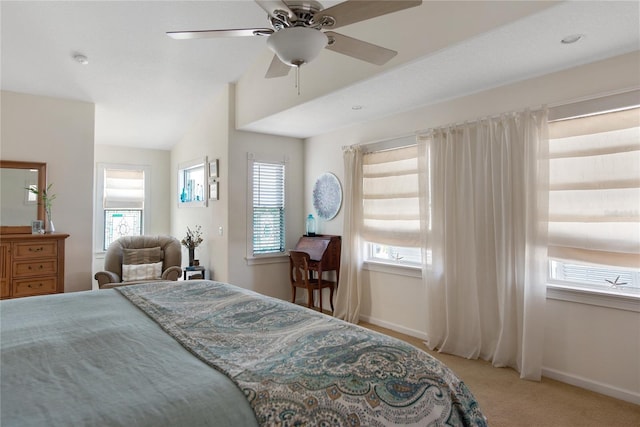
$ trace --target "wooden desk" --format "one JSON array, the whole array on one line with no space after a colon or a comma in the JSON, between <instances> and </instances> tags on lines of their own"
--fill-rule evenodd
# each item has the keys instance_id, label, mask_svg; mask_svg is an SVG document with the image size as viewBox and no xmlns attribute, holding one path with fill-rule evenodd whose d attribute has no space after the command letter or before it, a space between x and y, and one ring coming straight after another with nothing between
<instances>
[{"instance_id":1,"label":"wooden desk","mask_svg":"<svg viewBox=\"0 0 640 427\"><path fill-rule=\"evenodd\" d=\"M295 250L308 253L311 259L309 269L316 272L320 280L323 272L332 271L336 271L336 287L338 287L340 270L341 244L341 236L329 235L316 235L314 236L302 236L296 245Z\"/></svg>"}]
</instances>

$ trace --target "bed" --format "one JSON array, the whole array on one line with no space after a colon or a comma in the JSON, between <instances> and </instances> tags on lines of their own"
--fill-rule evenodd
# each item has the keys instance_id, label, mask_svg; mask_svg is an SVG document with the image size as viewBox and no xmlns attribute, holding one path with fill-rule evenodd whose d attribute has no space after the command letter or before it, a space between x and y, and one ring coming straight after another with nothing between
<instances>
[{"instance_id":1,"label":"bed","mask_svg":"<svg viewBox=\"0 0 640 427\"><path fill-rule=\"evenodd\" d=\"M281 426L486 425L486 420L469 390L446 366L422 351L406 343L288 302L264 296L229 284L204 280L129 285L118 288L0 301L0 426Z\"/></svg>"}]
</instances>

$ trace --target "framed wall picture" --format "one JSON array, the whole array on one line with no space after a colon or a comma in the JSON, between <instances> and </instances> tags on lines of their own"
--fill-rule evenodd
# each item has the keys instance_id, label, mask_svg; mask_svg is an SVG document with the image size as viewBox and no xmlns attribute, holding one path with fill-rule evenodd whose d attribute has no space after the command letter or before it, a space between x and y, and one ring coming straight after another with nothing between
<instances>
[{"instance_id":1,"label":"framed wall picture","mask_svg":"<svg viewBox=\"0 0 640 427\"><path fill-rule=\"evenodd\" d=\"M211 178L210 177L209 188L209 199L212 200L218 200L219 195L218 192L218 183L215 179Z\"/></svg>"},{"instance_id":2,"label":"framed wall picture","mask_svg":"<svg viewBox=\"0 0 640 427\"><path fill-rule=\"evenodd\" d=\"M218 159L215 159L210 162L209 163L209 177L212 178L217 178L219 177L218 166Z\"/></svg>"}]
</instances>

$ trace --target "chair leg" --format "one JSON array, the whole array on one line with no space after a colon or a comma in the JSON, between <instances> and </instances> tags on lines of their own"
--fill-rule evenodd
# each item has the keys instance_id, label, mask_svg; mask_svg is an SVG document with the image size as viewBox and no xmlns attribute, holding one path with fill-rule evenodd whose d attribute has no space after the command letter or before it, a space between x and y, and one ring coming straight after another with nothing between
<instances>
[{"instance_id":1,"label":"chair leg","mask_svg":"<svg viewBox=\"0 0 640 427\"><path fill-rule=\"evenodd\" d=\"M330 302L332 313L334 312L333 298L334 294L334 286L330 287Z\"/></svg>"},{"instance_id":2,"label":"chair leg","mask_svg":"<svg viewBox=\"0 0 640 427\"><path fill-rule=\"evenodd\" d=\"M292 285L292 301L290 302L295 303L296 295L296 287Z\"/></svg>"},{"instance_id":3,"label":"chair leg","mask_svg":"<svg viewBox=\"0 0 640 427\"><path fill-rule=\"evenodd\" d=\"M322 302L322 287L319 286L318 288L319 298L319 311L321 312L323 311Z\"/></svg>"},{"instance_id":4,"label":"chair leg","mask_svg":"<svg viewBox=\"0 0 640 427\"><path fill-rule=\"evenodd\" d=\"M308 300L307 304L308 308L314 308L314 301L313 288L310 286L307 287Z\"/></svg>"}]
</instances>

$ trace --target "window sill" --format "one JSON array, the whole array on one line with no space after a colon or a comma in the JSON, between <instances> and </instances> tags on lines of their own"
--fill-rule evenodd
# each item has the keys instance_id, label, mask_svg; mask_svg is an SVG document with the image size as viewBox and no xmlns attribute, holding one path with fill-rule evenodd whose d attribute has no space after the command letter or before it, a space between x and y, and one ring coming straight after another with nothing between
<instances>
[{"instance_id":1,"label":"window sill","mask_svg":"<svg viewBox=\"0 0 640 427\"><path fill-rule=\"evenodd\" d=\"M640 312L640 295L628 294L629 293L608 292L605 290L598 290L572 287L549 283L547 286L547 298L551 299L578 303L604 307L635 312Z\"/></svg>"},{"instance_id":2,"label":"window sill","mask_svg":"<svg viewBox=\"0 0 640 427\"><path fill-rule=\"evenodd\" d=\"M366 270L385 273L404 276L418 278L422 278L422 266L417 266L405 265L375 261L365 261L363 264L363 269Z\"/></svg>"},{"instance_id":3,"label":"window sill","mask_svg":"<svg viewBox=\"0 0 640 427\"><path fill-rule=\"evenodd\" d=\"M247 265L251 266L252 265L258 265L279 263L283 263L288 262L288 254L274 254L258 256L246 257L245 258Z\"/></svg>"}]
</instances>

